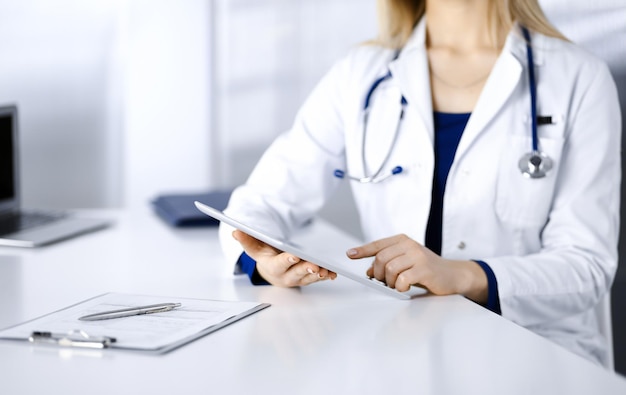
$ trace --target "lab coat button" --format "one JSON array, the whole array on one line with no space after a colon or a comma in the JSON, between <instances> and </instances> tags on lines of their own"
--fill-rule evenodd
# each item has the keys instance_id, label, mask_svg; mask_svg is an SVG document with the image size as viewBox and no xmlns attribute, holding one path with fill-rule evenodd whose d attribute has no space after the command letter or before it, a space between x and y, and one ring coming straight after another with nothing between
<instances>
[{"instance_id":1,"label":"lab coat button","mask_svg":"<svg viewBox=\"0 0 626 395\"><path fill-rule=\"evenodd\" d=\"M457 248L461 250L465 249L466 245L462 240L458 245Z\"/></svg>"}]
</instances>

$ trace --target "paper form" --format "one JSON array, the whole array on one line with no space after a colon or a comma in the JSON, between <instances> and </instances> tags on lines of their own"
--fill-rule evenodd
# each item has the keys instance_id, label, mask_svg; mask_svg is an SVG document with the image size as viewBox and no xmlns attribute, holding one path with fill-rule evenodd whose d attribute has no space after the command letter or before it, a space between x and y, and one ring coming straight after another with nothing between
<instances>
[{"instance_id":1,"label":"paper form","mask_svg":"<svg viewBox=\"0 0 626 395\"><path fill-rule=\"evenodd\" d=\"M236 302L183 298L108 293L19 325L0 331L0 338L11 339L27 339L33 331L43 331L61 334L66 334L72 331L81 330L85 332L91 337L112 337L116 339L113 347L142 350L157 350L182 341L210 332L212 327L218 326L232 318L237 319L268 306L258 302ZM181 303L181 307L165 312L94 321L80 321L79 317L100 312L159 303Z\"/></svg>"}]
</instances>

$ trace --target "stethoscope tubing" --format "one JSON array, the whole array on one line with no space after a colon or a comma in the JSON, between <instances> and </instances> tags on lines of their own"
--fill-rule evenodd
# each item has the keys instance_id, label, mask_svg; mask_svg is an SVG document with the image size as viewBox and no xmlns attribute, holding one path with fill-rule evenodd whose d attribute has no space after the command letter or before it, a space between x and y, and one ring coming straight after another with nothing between
<instances>
[{"instance_id":1,"label":"stethoscope tubing","mask_svg":"<svg viewBox=\"0 0 626 395\"><path fill-rule=\"evenodd\" d=\"M537 102L536 83L534 65L533 53L530 34L527 28L522 27L522 31L526 42L527 51L528 75L529 80L531 120L532 148L534 152L538 152L538 144L537 121Z\"/></svg>"}]
</instances>

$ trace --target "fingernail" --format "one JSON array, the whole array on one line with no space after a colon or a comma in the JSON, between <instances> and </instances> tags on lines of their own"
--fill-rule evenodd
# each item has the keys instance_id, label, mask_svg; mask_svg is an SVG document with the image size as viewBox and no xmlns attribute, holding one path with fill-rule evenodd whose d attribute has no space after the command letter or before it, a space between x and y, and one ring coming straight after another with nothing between
<instances>
[{"instance_id":1,"label":"fingernail","mask_svg":"<svg viewBox=\"0 0 626 395\"><path fill-rule=\"evenodd\" d=\"M297 261L295 257L291 256L288 257L289 262L293 264L297 263Z\"/></svg>"},{"instance_id":2,"label":"fingernail","mask_svg":"<svg viewBox=\"0 0 626 395\"><path fill-rule=\"evenodd\" d=\"M315 273L311 268L307 268L307 272L310 274L314 274Z\"/></svg>"},{"instance_id":3,"label":"fingernail","mask_svg":"<svg viewBox=\"0 0 626 395\"><path fill-rule=\"evenodd\" d=\"M350 249L347 251L347 255L350 256L355 256L357 254L357 250L355 249Z\"/></svg>"}]
</instances>

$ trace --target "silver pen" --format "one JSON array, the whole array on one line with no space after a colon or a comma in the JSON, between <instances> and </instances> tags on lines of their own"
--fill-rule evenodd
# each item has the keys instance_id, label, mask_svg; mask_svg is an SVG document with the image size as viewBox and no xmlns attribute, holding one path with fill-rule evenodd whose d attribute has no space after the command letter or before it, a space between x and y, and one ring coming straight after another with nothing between
<instances>
[{"instance_id":1,"label":"silver pen","mask_svg":"<svg viewBox=\"0 0 626 395\"><path fill-rule=\"evenodd\" d=\"M101 312L80 317L79 320L84 321L91 321L111 319L131 316L166 312L181 306L181 303L162 303L160 304L148 305Z\"/></svg>"}]
</instances>

